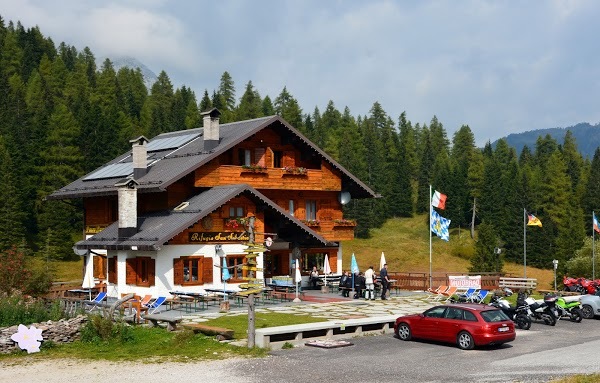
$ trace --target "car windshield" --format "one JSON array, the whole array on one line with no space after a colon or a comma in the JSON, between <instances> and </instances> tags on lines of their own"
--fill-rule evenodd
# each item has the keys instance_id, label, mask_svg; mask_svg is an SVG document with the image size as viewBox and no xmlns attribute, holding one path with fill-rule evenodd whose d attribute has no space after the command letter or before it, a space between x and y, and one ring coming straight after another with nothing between
<instances>
[{"instance_id":1,"label":"car windshield","mask_svg":"<svg viewBox=\"0 0 600 383\"><path fill-rule=\"evenodd\" d=\"M481 315L485 322L494 322L509 321L510 319L505 313L500 310L487 310L481 312Z\"/></svg>"}]
</instances>

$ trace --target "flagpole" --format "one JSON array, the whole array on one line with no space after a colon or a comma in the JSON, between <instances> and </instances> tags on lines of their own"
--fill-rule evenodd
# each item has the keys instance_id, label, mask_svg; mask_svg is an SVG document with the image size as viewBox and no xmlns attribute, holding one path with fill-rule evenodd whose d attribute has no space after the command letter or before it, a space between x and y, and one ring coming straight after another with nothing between
<instances>
[{"instance_id":1,"label":"flagpole","mask_svg":"<svg viewBox=\"0 0 600 383\"><path fill-rule=\"evenodd\" d=\"M595 234L594 221L595 213L593 210L592 219L592 232L593 236L592 247L593 252L592 265L592 280L595 280Z\"/></svg>"},{"instance_id":2,"label":"flagpole","mask_svg":"<svg viewBox=\"0 0 600 383\"><path fill-rule=\"evenodd\" d=\"M430 183L429 188L429 197L430 195L429 204L429 287L431 290L432 286L432 232L431 227L432 205L432 186Z\"/></svg>"},{"instance_id":3,"label":"flagpole","mask_svg":"<svg viewBox=\"0 0 600 383\"><path fill-rule=\"evenodd\" d=\"M528 277L526 275L526 220L527 222L526 215L526 210L524 207L523 212L523 218L524 216L523 226L524 246L524 278Z\"/></svg>"}]
</instances>

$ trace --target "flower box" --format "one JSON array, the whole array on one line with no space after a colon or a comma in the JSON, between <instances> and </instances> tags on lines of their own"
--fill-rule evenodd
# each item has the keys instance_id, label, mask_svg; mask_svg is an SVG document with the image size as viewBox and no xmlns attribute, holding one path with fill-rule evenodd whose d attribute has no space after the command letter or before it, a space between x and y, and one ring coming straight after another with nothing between
<instances>
[{"instance_id":1,"label":"flower box","mask_svg":"<svg viewBox=\"0 0 600 383\"><path fill-rule=\"evenodd\" d=\"M302 176L307 174L307 169L303 167L297 167L289 166L283 168L283 174L286 175L297 175Z\"/></svg>"},{"instance_id":2,"label":"flower box","mask_svg":"<svg viewBox=\"0 0 600 383\"><path fill-rule=\"evenodd\" d=\"M302 220L302 222L306 225L310 227L318 226L320 225L320 221L318 220Z\"/></svg>"},{"instance_id":3,"label":"flower box","mask_svg":"<svg viewBox=\"0 0 600 383\"><path fill-rule=\"evenodd\" d=\"M231 230L241 229L245 229L245 227L247 223L247 219L245 218L232 218L230 219L226 219L225 222L225 228Z\"/></svg>"},{"instance_id":4,"label":"flower box","mask_svg":"<svg viewBox=\"0 0 600 383\"><path fill-rule=\"evenodd\" d=\"M337 219L335 220L334 221L334 226L356 226L357 224L356 220L348 219Z\"/></svg>"},{"instance_id":5,"label":"flower box","mask_svg":"<svg viewBox=\"0 0 600 383\"><path fill-rule=\"evenodd\" d=\"M242 165L242 172L261 173L265 173L267 172L267 168L265 166L254 164L250 164L252 165Z\"/></svg>"}]
</instances>

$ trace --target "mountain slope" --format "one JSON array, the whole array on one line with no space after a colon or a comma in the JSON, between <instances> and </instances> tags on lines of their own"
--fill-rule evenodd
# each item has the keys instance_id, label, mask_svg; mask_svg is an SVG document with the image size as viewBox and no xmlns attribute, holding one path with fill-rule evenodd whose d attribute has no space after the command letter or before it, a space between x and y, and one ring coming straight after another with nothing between
<instances>
[{"instance_id":1,"label":"mountain slope","mask_svg":"<svg viewBox=\"0 0 600 383\"><path fill-rule=\"evenodd\" d=\"M152 86L157 79L157 75L151 70L138 60L132 57L126 57L122 57L116 58L112 60L115 71L118 71L121 67L126 67L134 69L139 67L141 71L144 78L144 83L147 89L151 89Z\"/></svg>"},{"instance_id":2,"label":"mountain slope","mask_svg":"<svg viewBox=\"0 0 600 383\"><path fill-rule=\"evenodd\" d=\"M600 123L593 125L586 123L581 123L567 128L553 128L528 131L521 133L510 134L505 138L510 147L514 147L519 155L525 145L527 145L534 152L536 141L540 136L544 137L548 134L555 139L559 144L563 143L566 132L570 130L575 138L579 152L585 157L592 158L596 149L600 146ZM491 145L495 147L497 140Z\"/></svg>"}]
</instances>

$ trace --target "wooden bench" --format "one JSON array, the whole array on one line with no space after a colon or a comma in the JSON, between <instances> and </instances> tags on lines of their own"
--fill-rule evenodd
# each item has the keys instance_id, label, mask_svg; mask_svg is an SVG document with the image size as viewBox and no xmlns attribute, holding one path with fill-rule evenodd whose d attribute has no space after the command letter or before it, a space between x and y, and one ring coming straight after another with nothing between
<instances>
[{"instance_id":1,"label":"wooden bench","mask_svg":"<svg viewBox=\"0 0 600 383\"><path fill-rule=\"evenodd\" d=\"M234 330L226 328L217 327L205 325L200 323L194 323L192 324L187 324L183 325L183 328L191 330L195 333L201 333L207 335L215 335L218 340L233 339L234 334Z\"/></svg>"},{"instance_id":2,"label":"wooden bench","mask_svg":"<svg viewBox=\"0 0 600 383\"><path fill-rule=\"evenodd\" d=\"M159 322L163 322L167 323L167 331L173 331L177 330L177 324L181 322L183 318L175 318L170 316L158 314L146 314L142 315L142 319L152 322L151 323L150 327L155 327L159 325Z\"/></svg>"}]
</instances>

